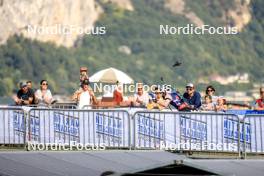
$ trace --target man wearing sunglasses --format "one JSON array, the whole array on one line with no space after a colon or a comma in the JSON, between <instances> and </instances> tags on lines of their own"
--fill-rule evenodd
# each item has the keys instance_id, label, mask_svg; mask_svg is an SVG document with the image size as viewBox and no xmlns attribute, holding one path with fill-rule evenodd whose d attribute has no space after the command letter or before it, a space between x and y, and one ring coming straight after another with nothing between
<instances>
[{"instance_id":1,"label":"man wearing sunglasses","mask_svg":"<svg viewBox=\"0 0 264 176\"><path fill-rule=\"evenodd\" d=\"M186 109L192 110L196 110L200 108L201 106L201 96L199 92L195 91L195 88L193 84L192 83L188 83L186 86L186 91L183 95L184 101L188 104L188 108Z\"/></svg>"},{"instance_id":2,"label":"man wearing sunglasses","mask_svg":"<svg viewBox=\"0 0 264 176\"><path fill-rule=\"evenodd\" d=\"M260 98L256 100L255 105L255 109L258 110L264 110L264 87L261 87L260 90Z\"/></svg>"}]
</instances>

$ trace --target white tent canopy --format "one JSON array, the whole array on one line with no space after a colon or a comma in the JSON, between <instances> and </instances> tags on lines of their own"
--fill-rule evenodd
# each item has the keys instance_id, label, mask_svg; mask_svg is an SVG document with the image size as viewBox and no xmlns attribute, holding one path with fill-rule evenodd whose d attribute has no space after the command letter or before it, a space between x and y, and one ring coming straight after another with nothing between
<instances>
[{"instance_id":1,"label":"white tent canopy","mask_svg":"<svg viewBox=\"0 0 264 176\"><path fill-rule=\"evenodd\" d=\"M134 83L134 80L129 76L125 73L117 69L111 67L100 71L99 71L91 76L89 79L90 82L96 82L109 83L113 83L113 84L117 82L124 84L130 84Z\"/></svg>"}]
</instances>

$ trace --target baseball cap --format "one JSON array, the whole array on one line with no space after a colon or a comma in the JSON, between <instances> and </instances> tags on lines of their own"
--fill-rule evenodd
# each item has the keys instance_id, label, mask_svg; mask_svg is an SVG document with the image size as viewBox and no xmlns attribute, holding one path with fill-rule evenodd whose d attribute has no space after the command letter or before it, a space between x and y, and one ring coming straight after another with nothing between
<instances>
[{"instance_id":1,"label":"baseball cap","mask_svg":"<svg viewBox=\"0 0 264 176\"><path fill-rule=\"evenodd\" d=\"M27 85L27 83L23 81L24 82L20 82L20 88L26 87Z\"/></svg>"},{"instance_id":2,"label":"baseball cap","mask_svg":"<svg viewBox=\"0 0 264 176\"><path fill-rule=\"evenodd\" d=\"M189 83L185 86L188 87L194 88L192 87L194 87L193 83Z\"/></svg>"},{"instance_id":3,"label":"baseball cap","mask_svg":"<svg viewBox=\"0 0 264 176\"><path fill-rule=\"evenodd\" d=\"M86 79L82 81L82 85L89 85L89 83L90 83L88 79Z\"/></svg>"}]
</instances>

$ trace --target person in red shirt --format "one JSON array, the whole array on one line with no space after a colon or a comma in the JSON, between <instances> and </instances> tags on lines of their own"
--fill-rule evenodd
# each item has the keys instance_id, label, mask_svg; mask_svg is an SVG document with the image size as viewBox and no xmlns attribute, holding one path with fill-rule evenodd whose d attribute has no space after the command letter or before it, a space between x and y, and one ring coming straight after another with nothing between
<instances>
[{"instance_id":1,"label":"person in red shirt","mask_svg":"<svg viewBox=\"0 0 264 176\"><path fill-rule=\"evenodd\" d=\"M120 106L121 102L123 102L123 98L122 85L118 83L117 84L116 88L113 93L114 101L118 106L119 104Z\"/></svg>"},{"instance_id":2,"label":"person in red shirt","mask_svg":"<svg viewBox=\"0 0 264 176\"><path fill-rule=\"evenodd\" d=\"M261 88L260 89L260 98L256 100L255 105L255 109L258 110L264 110L264 87L263 87Z\"/></svg>"}]
</instances>

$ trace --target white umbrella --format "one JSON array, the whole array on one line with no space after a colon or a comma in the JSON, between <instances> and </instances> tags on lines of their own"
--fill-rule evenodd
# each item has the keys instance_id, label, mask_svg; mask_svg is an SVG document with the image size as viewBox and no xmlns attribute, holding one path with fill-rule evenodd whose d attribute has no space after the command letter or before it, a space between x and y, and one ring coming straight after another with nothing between
<instances>
[{"instance_id":1,"label":"white umbrella","mask_svg":"<svg viewBox=\"0 0 264 176\"><path fill-rule=\"evenodd\" d=\"M111 67L100 71L99 71L90 77L89 80L90 82L94 82L111 83L116 83L118 81L119 83L126 84L131 84L135 81L132 78L125 73L121 71Z\"/></svg>"}]
</instances>

